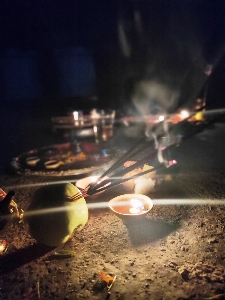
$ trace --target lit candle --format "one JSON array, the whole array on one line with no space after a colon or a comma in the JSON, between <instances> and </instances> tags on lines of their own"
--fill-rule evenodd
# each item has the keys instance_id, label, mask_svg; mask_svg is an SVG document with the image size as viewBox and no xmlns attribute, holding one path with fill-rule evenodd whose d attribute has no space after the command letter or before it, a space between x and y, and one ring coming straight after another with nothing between
<instances>
[{"instance_id":1,"label":"lit candle","mask_svg":"<svg viewBox=\"0 0 225 300\"><path fill-rule=\"evenodd\" d=\"M136 199L132 199L130 200L131 208L129 210L130 213L133 214L138 214L143 211L144 207L142 202Z\"/></svg>"},{"instance_id":2,"label":"lit candle","mask_svg":"<svg viewBox=\"0 0 225 300\"><path fill-rule=\"evenodd\" d=\"M75 111L73 114L75 122L76 121L78 121L79 115L78 111Z\"/></svg>"},{"instance_id":3,"label":"lit candle","mask_svg":"<svg viewBox=\"0 0 225 300\"><path fill-rule=\"evenodd\" d=\"M98 137L98 128L96 124L95 126L94 124L93 129L95 140L95 142L98 143L99 142Z\"/></svg>"},{"instance_id":4,"label":"lit candle","mask_svg":"<svg viewBox=\"0 0 225 300\"><path fill-rule=\"evenodd\" d=\"M74 111L73 113L75 124L75 126L82 126L84 121L83 120L83 112L81 111Z\"/></svg>"},{"instance_id":5,"label":"lit candle","mask_svg":"<svg viewBox=\"0 0 225 300\"><path fill-rule=\"evenodd\" d=\"M152 209L153 205L153 203L151 199L145 195L139 194L124 194L114 198L109 201L108 206L116 215L124 221L133 220L140 217L145 217L148 212Z\"/></svg>"}]
</instances>

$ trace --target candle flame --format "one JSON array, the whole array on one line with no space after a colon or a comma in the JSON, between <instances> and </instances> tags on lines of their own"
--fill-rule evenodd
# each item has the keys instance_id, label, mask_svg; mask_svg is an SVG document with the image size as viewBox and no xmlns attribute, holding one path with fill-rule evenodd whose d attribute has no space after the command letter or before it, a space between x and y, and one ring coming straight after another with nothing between
<instances>
[{"instance_id":1,"label":"candle flame","mask_svg":"<svg viewBox=\"0 0 225 300\"><path fill-rule=\"evenodd\" d=\"M97 126L95 125L94 127L93 125L93 129L94 133L97 133L98 129L97 131Z\"/></svg>"},{"instance_id":2,"label":"candle flame","mask_svg":"<svg viewBox=\"0 0 225 300\"><path fill-rule=\"evenodd\" d=\"M131 208L129 210L130 213L133 214L140 214L140 213L143 209L144 207L141 201L140 201L136 199L132 199L130 200Z\"/></svg>"},{"instance_id":3,"label":"candle flame","mask_svg":"<svg viewBox=\"0 0 225 300\"><path fill-rule=\"evenodd\" d=\"M79 115L78 111L74 111L76 112L73 112L74 120L77 121L79 120Z\"/></svg>"},{"instance_id":4,"label":"candle flame","mask_svg":"<svg viewBox=\"0 0 225 300\"><path fill-rule=\"evenodd\" d=\"M143 205L142 202L136 199L131 199L130 202L132 207L135 208L139 209L142 208Z\"/></svg>"}]
</instances>

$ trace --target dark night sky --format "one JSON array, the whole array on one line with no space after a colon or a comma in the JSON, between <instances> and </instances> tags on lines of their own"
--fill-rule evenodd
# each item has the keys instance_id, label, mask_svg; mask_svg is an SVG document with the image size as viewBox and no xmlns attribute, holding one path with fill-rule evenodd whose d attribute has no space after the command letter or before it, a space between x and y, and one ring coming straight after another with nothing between
<instances>
[{"instance_id":1,"label":"dark night sky","mask_svg":"<svg viewBox=\"0 0 225 300\"><path fill-rule=\"evenodd\" d=\"M56 48L83 46L94 51L97 77L99 81L97 89L101 99L105 96L110 101L119 97L120 92L127 66L121 58L121 50L119 46L117 26L120 4L124 1L126 9L123 16L127 17L126 25L128 29L132 28L131 18L132 12L131 7L142 4L143 0L103 0L99 1L95 0L7 0L1 2L0 19L1 36L0 49L4 54L4 50L10 48L37 51L40 81L48 82L47 91L43 92L48 99L57 97L58 93L57 86L57 75L52 54ZM182 24L181 17L185 17L195 29L203 41L204 49L203 51L208 60L214 59L214 50L221 47L221 41L224 42L225 18L225 13L224 1L194 1L190 0L178 1L159 1L154 0L148 1L153 8L145 11L149 31L156 43L160 43L162 37L167 34L167 21L174 20L174 34L182 32ZM163 44L158 48L166 53L167 44ZM131 47L135 49L138 40L134 38Z\"/></svg>"},{"instance_id":2,"label":"dark night sky","mask_svg":"<svg viewBox=\"0 0 225 300\"><path fill-rule=\"evenodd\" d=\"M0 11L1 39L0 48L11 47L25 49L35 49L42 44L51 44L52 47L61 47L75 45L81 45L100 50L107 45L109 47L117 43L117 23L120 12L120 3L125 2L125 14L128 19L131 14L131 7L135 7L135 3L150 2L152 7L146 11L149 16L149 27L153 27L155 36L158 40L160 34L166 33L167 20L173 15L177 14L178 17L183 14L195 26L200 35L206 36L207 44L207 48L213 47L223 38L225 5L220 1L204 1L200 0L196 1L187 0L181 1L139 1L129 0L125 1L111 0L48 0L6 0L1 2L2 8ZM174 18L174 26L177 27L178 18ZM194 16L193 20L190 19Z\"/></svg>"},{"instance_id":3,"label":"dark night sky","mask_svg":"<svg viewBox=\"0 0 225 300\"><path fill-rule=\"evenodd\" d=\"M34 51L37 58L39 77L39 81L42 86L41 97L48 100L51 106L51 98L58 99L61 97L58 87L61 82L57 70L58 66L53 53L59 49L81 46L93 51L97 78L101 78L101 82L98 85L96 94L105 94L109 84L113 86L117 85L116 74L111 69L118 64L115 58L112 58L112 52L116 57L118 50L117 27L117 1L101 0L103 1L81 0L72 1L66 0L25 0L21 1L15 0L8 0L3 2L1 13L0 26L2 30L1 34L0 49L3 56L10 48L15 49L21 55L25 55L29 50ZM115 87L111 97L117 97ZM7 91L3 93L7 94Z\"/></svg>"},{"instance_id":4,"label":"dark night sky","mask_svg":"<svg viewBox=\"0 0 225 300\"><path fill-rule=\"evenodd\" d=\"M3 40L1 44L7 47L20 47L24 49L35 49L41 38L45 34L47 39L52 42L54 46L64 46L80 44L86 46L92 46L96 47L113 39L116 35L116 1L100 1L80 0L74 1L58 0L38 1L30 0L32 1L25 0L21 1L15 0L7 0L3 8L2 15Z\"/></svg>"}]
</instances>

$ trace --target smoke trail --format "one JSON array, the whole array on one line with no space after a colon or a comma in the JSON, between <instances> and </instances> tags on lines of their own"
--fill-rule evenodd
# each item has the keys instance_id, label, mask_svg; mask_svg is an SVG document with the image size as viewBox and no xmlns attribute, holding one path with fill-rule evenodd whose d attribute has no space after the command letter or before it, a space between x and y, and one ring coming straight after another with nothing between
<instances>
[{"instance_id":1,"label":"smoke trail","mask_svg":"<svg viewBox=\"0 0 225 300\"><path fill-rule=\"evenodd\" d=\"M223 33L225 29L224 14L225 3L208 2L203 5L201 1L195 1L190 4L188 1L132 1L125 1L121 0L119 5L118 22L119 39L124 60L127 64L127 74L123 76L131 83L127 92L127 96L131 101L139 113L146 114L155 110L157 106L161 106L167 112L172 112L176 109L185 105L192 105L197 99L204 88L207 80L213 67L219 62L225 46L225 37Z\"/></svg>"}]
</instances>

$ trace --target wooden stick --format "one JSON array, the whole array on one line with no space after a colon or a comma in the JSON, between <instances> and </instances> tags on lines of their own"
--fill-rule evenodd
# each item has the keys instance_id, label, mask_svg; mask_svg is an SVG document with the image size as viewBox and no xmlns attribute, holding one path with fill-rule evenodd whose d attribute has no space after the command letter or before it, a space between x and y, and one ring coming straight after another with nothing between
<instances>
[{"instance_id":1,"label":"wooden stick","mask_svg":"<svg viewBox=\"0 0 225 300\"><path fill-rule=\"evenodd\" d=\"M40 284L38 280L36 284L37 292L38 299L40 299Z\"/></svg>"}]
</instances>

